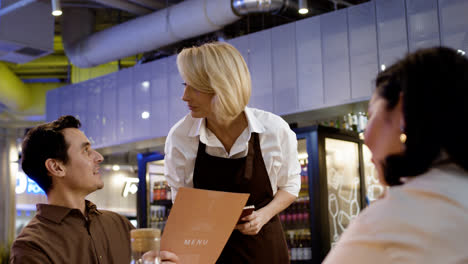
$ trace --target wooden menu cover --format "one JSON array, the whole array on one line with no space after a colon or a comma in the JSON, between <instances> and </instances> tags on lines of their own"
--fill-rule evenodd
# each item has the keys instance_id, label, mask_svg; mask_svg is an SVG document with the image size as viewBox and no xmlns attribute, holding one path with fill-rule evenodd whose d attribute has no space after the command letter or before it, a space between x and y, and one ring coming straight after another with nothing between
<instances>
[{"instance_id":1,"label":"wooden menu cover","mask_svg":"<svg viewBox=\"0 0 468 264\"><path fill-rule=\"evenodd\" d=\"M237 222L250 194L223 192L181 187L178 191L177 195L166 224L161 241L161 250L166 250L176 253L180 259L182 264L188 263L195 264L206 264L215 263L222 251Z\"/></svg>"}]
</instances>

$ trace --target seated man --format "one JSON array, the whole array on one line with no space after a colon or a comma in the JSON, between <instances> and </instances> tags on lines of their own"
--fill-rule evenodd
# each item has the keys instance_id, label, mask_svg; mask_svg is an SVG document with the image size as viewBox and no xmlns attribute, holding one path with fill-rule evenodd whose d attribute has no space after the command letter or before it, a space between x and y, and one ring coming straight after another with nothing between
<instances>
[{"instance_id":1,"label":"seated man","mask_svg":"<svg viewBox=\"0 0 468 264\"><path fill-rule=\"evenodd\" d=\"M130 230L134 228L126 218L116 213L97 209L96 205L84 199L88 195L104 186L99 170L103 158L99 153L92 149L89 141L80 129L81 123L72 116L62 116L56 121L38 126L30 130L25 137L22 147L22 167L25 173L37 183L47 194L48 204L37 204L37 213L16 239L12 247L10 263L131 263ZM175 263L179 260L175 255L169 252L160 252L164 263Z\"/></svg>"}]
</instances>

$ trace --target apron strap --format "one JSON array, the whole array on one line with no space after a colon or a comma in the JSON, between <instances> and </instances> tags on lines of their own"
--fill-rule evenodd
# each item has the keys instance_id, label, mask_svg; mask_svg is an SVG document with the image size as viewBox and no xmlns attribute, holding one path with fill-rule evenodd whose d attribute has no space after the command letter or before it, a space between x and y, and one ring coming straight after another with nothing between
<instances>
[{"instance_id":1,"label":"apron strap","mask_svg":"<svg viewBox=\"0 0 468 264\"><path fill-rule=\"evenodd\" d=\"M255 152L254 150L258 140L258 133L252 133L251 136L251 138L248 143L248 154L246 160L245 176L244 177L248 180L252 179L253 169L254 171L253 164Z\"/></svg>"}]
</instances>

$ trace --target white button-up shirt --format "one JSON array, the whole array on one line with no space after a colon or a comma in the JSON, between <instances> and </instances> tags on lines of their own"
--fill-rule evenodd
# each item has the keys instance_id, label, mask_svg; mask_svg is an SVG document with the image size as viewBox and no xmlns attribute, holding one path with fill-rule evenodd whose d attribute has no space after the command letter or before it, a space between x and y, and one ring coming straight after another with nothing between
<instances>
[{"instance_id":1,"label":"white button-up shirt","mask_svg":"<svg viewBox=\"0 0 468 264\"><path fill-rule=\"evenodd\" d=\"M172 199L174 200L179 187L193 187L193 175L199 140L206 145L206 153L213 156L228 158L240 158L248 155L248 143L253 132L259 133L260 145L266 169L270 179L272 189L275 194L279 188L297 197L300 190L300 165L298 160L297 139L295 134L281 117L265 111L246 107L244 111L249 125L240 135L228 153L218 138L206 127L205 118L194 118L189 114L175 124L171 129L166 140L165 149L165 175L172 190ZM218 177L224 177L221 170Z\"/></svg>"}]
</instances>

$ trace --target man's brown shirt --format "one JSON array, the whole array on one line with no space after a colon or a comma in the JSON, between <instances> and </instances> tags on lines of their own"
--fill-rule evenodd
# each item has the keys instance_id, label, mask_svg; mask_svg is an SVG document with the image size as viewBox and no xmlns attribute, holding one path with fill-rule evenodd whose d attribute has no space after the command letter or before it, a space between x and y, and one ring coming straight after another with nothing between
<instances>
[{"instance_id":1,"label":"man's brown shirt","mask_svg":"<svg viewBox=\"0 0 468 264\"><path fill-rule=\"evenodd\" d=\"M12 247L10 263L101 263L131 263L130 231L133 227L125 217L110 211L98 210L93 203L86 201L86 208L88 219L77 209L44 204L37 204L37 214L23 230L16 239Z\"/></svg>"}]
</instances>

